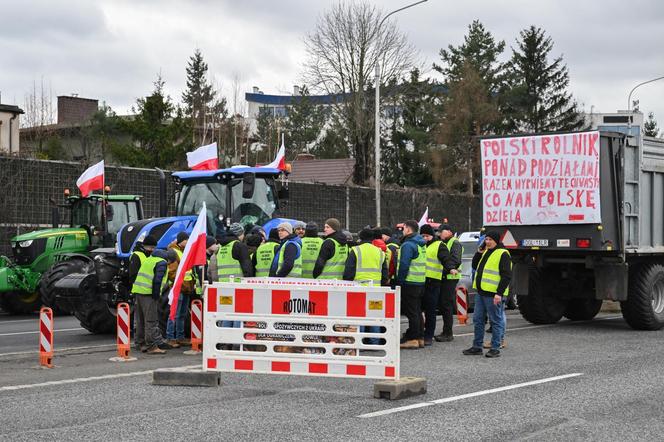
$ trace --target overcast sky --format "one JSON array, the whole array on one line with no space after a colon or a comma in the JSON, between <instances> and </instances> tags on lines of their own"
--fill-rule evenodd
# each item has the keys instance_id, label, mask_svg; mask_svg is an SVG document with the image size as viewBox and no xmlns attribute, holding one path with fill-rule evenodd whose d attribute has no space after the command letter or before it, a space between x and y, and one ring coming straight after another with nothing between
<instances>
[{"instance_id":1,"label":"overcast sky","mask_svg":"<svg viewBox=\"0 0 664 442\"><path fill-rule=\"evenodd\" d=\"M169 94L178 102L185 84L185 65L195 48L200 48L210 68L210 74L226 95L230 97L233 77L240 77L243 93L258 85L265 93L291 93L293 85L300 82L304 50L303 37L313 29L317 17L333 4L333 0L243 0L155 1L142 0L18 1L0 0L0 89L3 103L23 105L25 96L41 78L52 88L53 96L75 94L104 101L120 113L126 113L138 97L149 94L157 74L161 72ZM437 60L439 48L461 43L471 21L478 18L494 36L513 46L520 30L532 24L544 28L554 41L553 55L563 55L570 72L572 93L587 111L608 112L626 108L628 91L639 82L664 75L664 1L586 0L481 0L472 1L430 0L426 3L394 15L394 20L418 50L424 66L428 68ZM664 124L664 84L663 80L640 88L634 94L643 112L654 111L661 128ZM374 1L387 12L413 0Z\"/></svg>"}]
</instances>

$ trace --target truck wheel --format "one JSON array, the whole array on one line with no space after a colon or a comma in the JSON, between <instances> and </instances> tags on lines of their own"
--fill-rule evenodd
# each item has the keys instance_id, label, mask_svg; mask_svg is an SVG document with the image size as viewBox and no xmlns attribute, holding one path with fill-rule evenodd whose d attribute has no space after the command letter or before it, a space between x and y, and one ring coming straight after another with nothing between
<instances>
[{"instance_id":1,"label":"truck wheel","mask_svg":"<svg viewBox=\"0 0 664 442\"><path fill-rule=\"evenodd\" d=\"M109 308L105 300L101 299L92 302L87 302L82 304L81 307L74 312L75 317L79 320L82 327L94 334L111 334L116 332L116 317Z\"/></svg>"},{"instance_id":2,"label":"truck wheel","mask_svg":"<svg viewBox=\"0 0 664 442\"><path fill-rule=\"evenodd\" d=\"M664 266L660 264L654 264L648 263L640 266L633 272L630 272L628 297L626 301L621 302L621 307L623 318L632 328L640 330L658 330L664 327Z\"/></svg>"},{"instance_id":3,"label":"truck wheel","mask_svg":"<svg viewBox=\"0 0 664 442\"><path fill-rule=\"evenodd\" d=\"M570 300L564 313L564 316L572 321L589 320L593 319L598 313L602 306L602 300L597 300L593 298L577 298Z\"/></svg>"},{"instance_id":4,"label":"truck wheel","mask_svg":"<svg viewBox=\"0 0 664 442\"><path fill-rule=\"evenodd\" d=\"M566 301L554 296L552 290L555 286L553 279L546 271L549 269L539 269L533 266L529 270L529 294L526 296L518 296L517 301L519 310L524 319L534 324L552 324L558 322L562 317L567 305Z\"/></svg>"},{"instance_id":5,"label":"truck wheel","mask_svg":"<svg viewBox=\"0 0 664 442\"><path fill-rule=\"evenodd\" d=\"M29 314L39 310L42 303L38 291L34 293L15 291L13 292L8 292L1 294L0 303L2 309L11 314L19 315L20 314Z\"/></svg>"},{"instance_id":6,"label":"truck wheel","mask_svg":"<svg viewBox=\"0 0 664 442\"><path fill-rule=\"evenodd\" d=\"M54 313L64 313L71 314L69 305L63 305L56 300L56 295L55 284L61 279L68 275L75 273L87 273L92 270L94 264L78 259L63 261L56 264L46 271L42 276L40 283L39 291L41 296L41 301L44 305L52 308Z\"/></svg>"}]
</instances>

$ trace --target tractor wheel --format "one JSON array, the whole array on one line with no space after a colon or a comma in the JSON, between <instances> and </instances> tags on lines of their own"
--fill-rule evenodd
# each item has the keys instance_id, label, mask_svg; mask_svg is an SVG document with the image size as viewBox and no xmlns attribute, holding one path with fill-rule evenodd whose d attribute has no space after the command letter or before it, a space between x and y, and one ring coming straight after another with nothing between
<instances>
[{"instance_id":1,"label":"tractor wheel","mask_svg":"<svg viewBox=\"0 0 664 442\"><path fill-rule=\"evenodd\" d=\"M111 334L116 332L116 317L113 312L104 299L97 299L91 302L84 302L74 313L75 317L78 319L82 327L94 334Z\"/></svg>"},{"instance_id":2,"label":"tractor wheel","mask_svg":"<svg viewBox=\"0 0 664 442\"><path fill-rule=\"evenodd\" d=\"M590 320L594 318L599 312L602 306L602 300L597 300L593 298L578 298L569 300L569 302L564 313L565 317L573 321Z\"/></svg>"},{"instance_id":3,"label":"tractor wheel","mask_svg":"<svg viewBox=\"0 0 664 442\"><path fill-rule=\"evenodd\" d=\"M39 310L42 304L38 291L33 293L16 291L12 292L7 292L2 294L0 300L0 305L3 310L11 314L19 315L20 314L29 314Z\"/></svg>"},{"instance_id":4,"label":"tractor wheel","mask_svg":"<svg viewBox=\"0 0 664 442\"><path fill-rule=\"evenodd\" d=\"M529 270L529 294L526 296L518 296L518 307L523 318L532 323L537 324L552 324L558 322L562 317L567 305L567 301L556 297L553 291L555 287L555 279L551 274L552 269L539 269L533 266Z\"/></svg>"},{"instance_id":5,"label":"tractor wheel","mask_svg":"<svg viewBox=\"0 0 664 442\"><path fill-rule=\"evenodd\" d=\"M74 260L63 261L56 264L46 271L42 276L39 289L41 296L41 301L44 305L52 308L55 314L71 314L72 306L67 303L57 302L56 295L55 284L61 279L68 275L75 273L89 273L94 267L93 263L79 259L72 259Z\"/></svg>"},{"instance_id":6,"label":"tractor wheel","mask_svg":"<svg viewBox=\"0 0 664 442\"><path fill-rule=\"evenodd\" d=\"M626 322L633 328L639 330L658 330L664 327L664 266L658 263L645 263L630 271L628 297L626 301L621 302L621 306L622 314Z\"/></svg>"}]
</instances>

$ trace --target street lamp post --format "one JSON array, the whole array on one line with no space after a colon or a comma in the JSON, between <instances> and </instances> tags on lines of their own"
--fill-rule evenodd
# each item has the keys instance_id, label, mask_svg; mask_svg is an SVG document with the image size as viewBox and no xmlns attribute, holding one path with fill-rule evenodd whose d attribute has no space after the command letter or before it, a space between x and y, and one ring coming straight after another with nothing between
<instances>
[{"instance_id":1,"label":"street lamp post","mask_svg":"<svg viewBox=\"0 0 664 442\"><path fill-rule=\"evenodd\" d=\"M377 59L375 69L375 189L376 211L376 226L381 225L381 214L380 179L380 64ZM387 18L396 13L428 1L429 0L421 0L395 10L389 13L382 19L377 28L377 34Z\"/></svg>"},{"instance_id":2,"label":"street lamp post","mask_svg":"<svg viewBox=\"0 0 664 442\"><path fill-rule=\"evenodd\" d=\"M631 111L631 97L633 92L639 87L643 85L663 79L664 79L664 75L659 77L655 78L638 84L632 88L628 95L628 111Z\"/></svg>"}]
</instances>

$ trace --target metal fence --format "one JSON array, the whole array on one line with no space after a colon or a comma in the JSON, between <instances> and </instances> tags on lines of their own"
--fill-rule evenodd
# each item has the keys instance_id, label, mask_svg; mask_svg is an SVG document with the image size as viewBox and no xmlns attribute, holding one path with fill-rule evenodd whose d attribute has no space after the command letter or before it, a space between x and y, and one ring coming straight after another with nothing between
<instances>
[{"instance_id":1,"label":"metal fence","mask_svg":"<svg viewBox=\"0 0 664 442\"><path fill-rule=\"evenodd\" d=\"M63 189L68 188L77 193L75 182L85 168L81 163L0 157L0 254L10 254L9 239L18 234L50 227L51 215L49 199L63 203ZM366 225L375 223L375 190L371 188L290 182L290 200L280 211L281 216L308 221L316 221L321 228L326 218L336 217L349 230L356 232ZM431 217L438 221L445 216L456 230L461 231L480 228L481 222L481 206L479 198L462 195L452 195L433 190L397 189L382 189L381 224L392 226L407 219L419 219L427 206ZM158 216L158 176L155 170L106 166L106 181L111 187L114 194L142 194L145 215L149 217ZM174 189L170 173L166 171L168 194L172 194ZM174 210L174 201L170 200L170 209ZM62 221L66 220L62 212Z\"/></svg>"}]
</instances>

